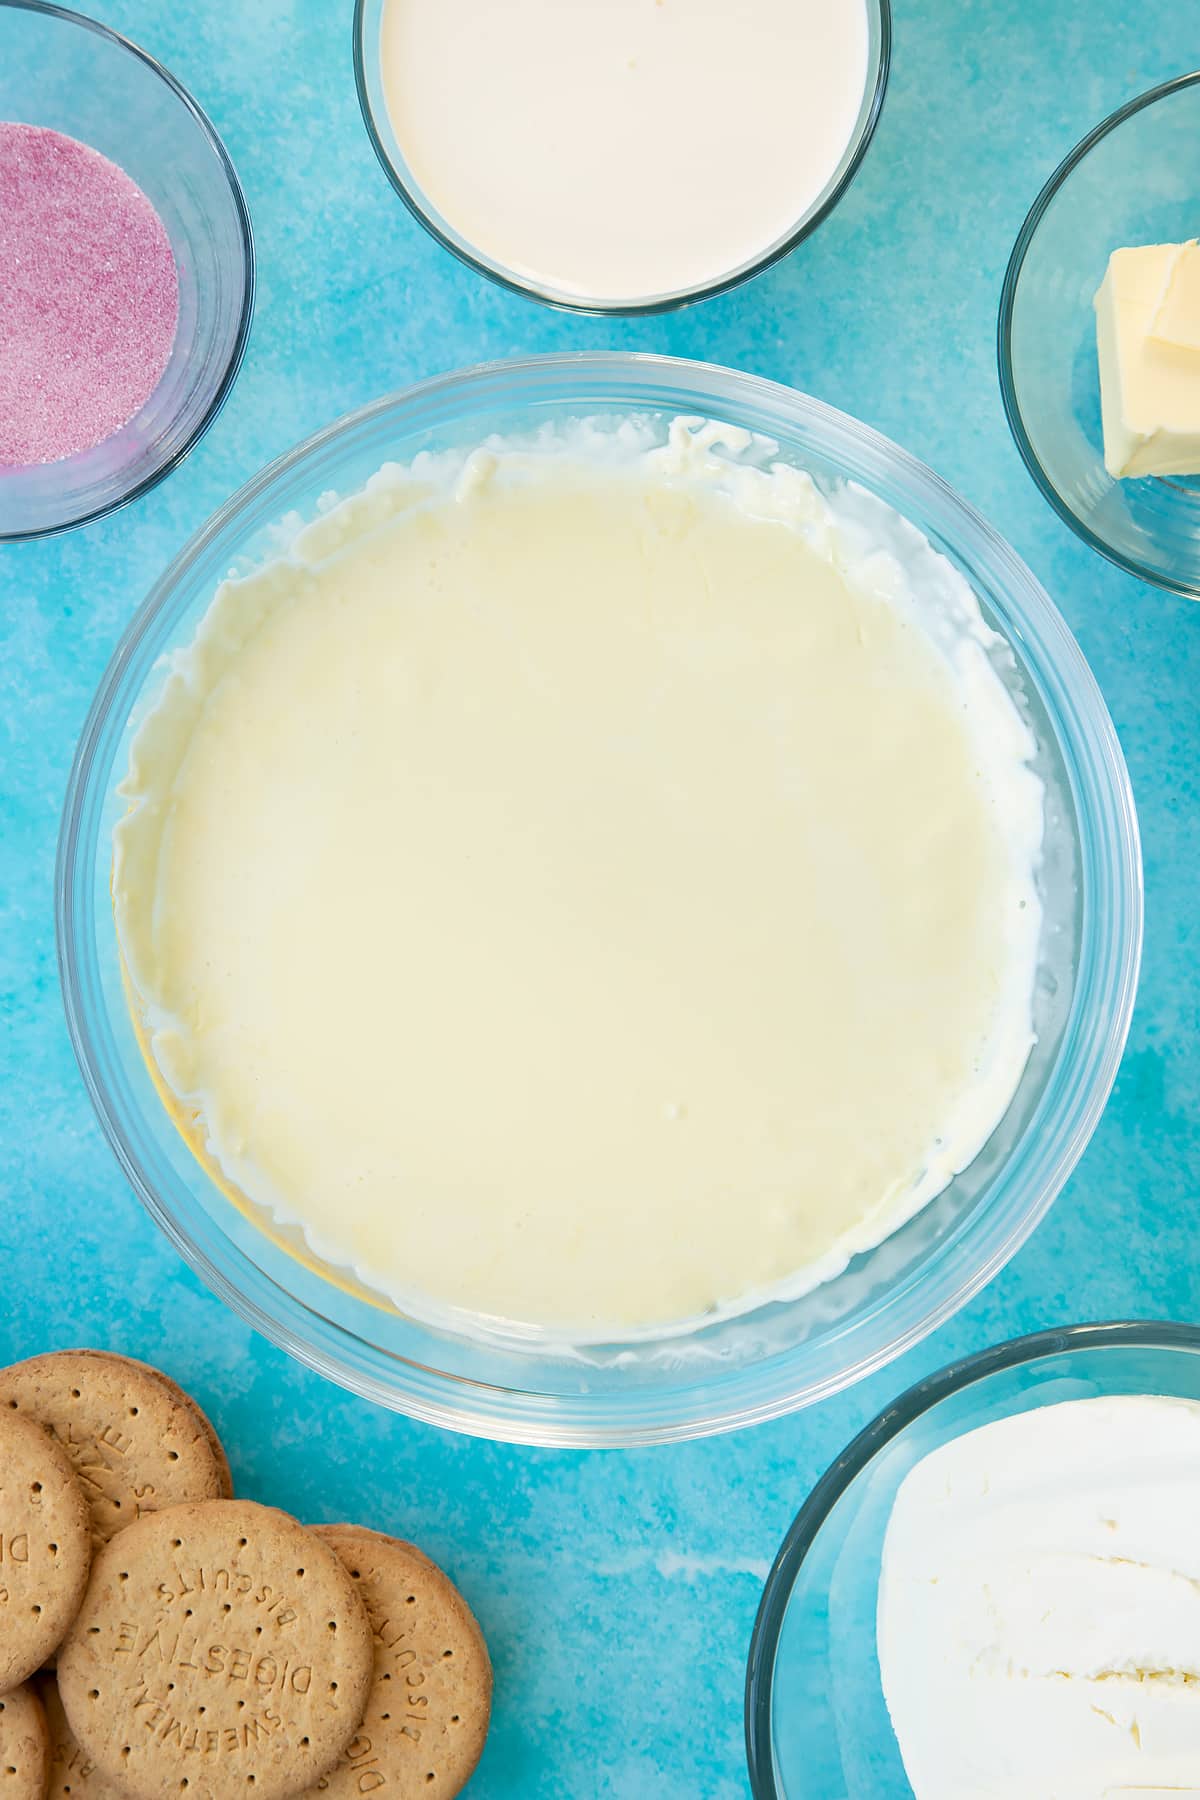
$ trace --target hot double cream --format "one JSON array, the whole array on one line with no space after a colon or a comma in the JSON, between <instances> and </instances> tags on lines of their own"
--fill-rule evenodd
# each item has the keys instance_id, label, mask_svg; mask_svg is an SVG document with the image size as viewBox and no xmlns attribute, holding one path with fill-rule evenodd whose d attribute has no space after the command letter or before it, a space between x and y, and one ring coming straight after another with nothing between
<instances>
[{"instance_id":1,"label":"hot double cream","mask_svg":"<svg viewBox=\"0 0 1200 1800\"><path fill-rule=\"evenodd\" d=\"M664 1329L814 1286L896 1229L975 1156L1008 1105L1031 1047L1042 801L1030 734L992 661L1001 652L962 576L892 510L852 487L829 499L762 441L712 422L584 424L383 469L254 572L225 581L134 738L114 846L118 937L153 1061L189 1133L237 1191L277 1220L299 1225L322 1257L420 1316L522 1321L582 1340Z\"/></svg>"},{"instance_id":2,"label":"hot double cream","mask_svg":"<svg viewBox=\"0 0 1200 1800\"><path fill-rule=\"evenodd\" d=\"M989 1423L935 1450L909 1473L899 1491L886 1534L878 1615L878 1648L883 1687L915 1800L1115 1800L1200 1794L1200 1404L1176 1399L1134 1395L1064 1402Z\"/></svg>"},{"instance_id":3,"label":"hot double cream","mask_svg":"<svg viewBox=\"0 0 1200 1800\"><path fill-rule=\"evenodd\" d=\"M867 82L869 32L865 0L589 0L384 0L379 48L381 81L389 123L414 186L452 233L501 270L569 299L634 304L710 285L756 261L790 235L828 189L856 128Z\"/></svg>"}]
</instances>

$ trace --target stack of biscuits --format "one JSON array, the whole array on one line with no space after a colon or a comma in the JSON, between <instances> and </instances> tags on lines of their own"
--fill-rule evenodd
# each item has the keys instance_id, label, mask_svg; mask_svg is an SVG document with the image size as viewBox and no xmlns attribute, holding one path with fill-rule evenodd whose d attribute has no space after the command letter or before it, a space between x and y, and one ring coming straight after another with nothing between
<instances>
[{"instance_id":1,"label":"stack of biscuits","mask_svg":"<svg viewBox=\"0 0 1200 1800\"><path fill-rule=\"evenodd\" d=\"M355 1525L304 1527L282 1511L233 1497L228 1462L214 1430L197 1405L166 1376L142 1363L94 1350L49 1353L0 1371L0 1800L284 1800L321 1791L332 1799L450 1800L468 1780L482 1751L490 1714L491 1670L483 1637L465 1602L438 1567L407 1543Z\"/></svg>"}]
</instances>

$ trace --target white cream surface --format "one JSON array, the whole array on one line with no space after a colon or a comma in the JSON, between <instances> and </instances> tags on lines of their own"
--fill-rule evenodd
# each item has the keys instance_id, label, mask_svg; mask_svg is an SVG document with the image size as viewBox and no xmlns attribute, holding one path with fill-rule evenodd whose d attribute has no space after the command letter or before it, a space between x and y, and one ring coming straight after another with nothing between
<instances>
[{"instance_id":1,"label":"white cream surface","mask_svg":"<svg viewBox=\"0 0 1200 1800\"><path fill-rule=\"evenodd\" d=\"M864 0L562 0L384 0L380 44L382 86L392 130L418 190L456 234L502 269L569 298L635 303L709 284L746 266L788 237L825 191L853 134L866 89L869 35Z\"/></svg>"},{"instance_id":2,"label":"white cream surface","mask_svg":"<svg viewBox=\"0 0 1200 1800\"><path fill-rule=\"evenodd\" d=\"M899 1490L885 1540L878 1614L878 1650L884 1691L915 1800L1130 1800L1130 1796L1200 1795L1200 1404L1150 1394L1065 1401L988 1423L949 1442L917 1463Z\"/></svg>"},{"instance_id":3,"label":"white cream surface","mask_svg":"<svg viewBox=\"0 0 1200 1800\"><path fill-rule=\"evenodd\" d=\"M685 419L594 422L382 470L252 573L225 582L134 737L115 842L114 893L118 936L157 1067L231 1184L279 1220L300 1224L324 1258L422 1317L521 1322L581 1341L661 1331L817 1284L896 1229L975 1156L1008 1104L1028 1055L1040 915L1034 882L1043 819L1031 736L990 660L999 650L965 581L911 526L862 490L832 500L744 431Z\"/></svg>"}]
</instances>

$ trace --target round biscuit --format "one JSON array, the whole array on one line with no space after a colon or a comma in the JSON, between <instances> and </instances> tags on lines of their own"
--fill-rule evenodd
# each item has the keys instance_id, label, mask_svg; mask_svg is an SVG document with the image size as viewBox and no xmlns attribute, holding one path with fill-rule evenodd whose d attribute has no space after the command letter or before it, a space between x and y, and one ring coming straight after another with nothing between
<instances>
[{"instance_id":1,"label":"round biscuit","mask_svg":"<svg viewBox=\"0 0 1200 1800\"><path fill-rule=\"evenodd\" d=\"M100 1777L95 1765L81 1749L69 1725L54 1676L44 1674L39 1680L39 1693L44 1708L49 1737L49 1769L45 1800L123 1800L118 1791Z\"/></svg>"},{"instance_id":2,"label":"round biscuit","mask_svg":"<svg viewBox=\"0 0 1200 1800\"><path fill-rule=\"evenodd\" d=\"M33 1687L27 1683L0 1696L0 1800L45 1800L49 1757L49 1738L46 1718L40 1701Z\"/></svg>"},{"instance_id":3,"label":"round biscuit","mask_svg":"<svg viewBox=\"0 0 1200 1800\"><path fill-rule=\"evenodd\" d=\"M285 1800L318 1781L334 1764L360 1724L370 1687L373 1661L370 1627L357 1588L332 1549L286 1514L248 1501L214 1500L147 1514L112 1539L97 1555L84 1603L58 1659L58 1685L73 1734L102 1777L138 1800Z\"/></svg>"},{"instance_id":4,"label":"round biscuit","mask_svg":"<svg viewBox=\"0 0 1200 1800\"><path fill-rule=\"evenodd\" d=\"M113 1364L122 1365L155 1379L190 1414L210 1445L217 1468L220 1491L216 1494L200 1496L206 1498L231 1498L233 1494L232 1476L224 1447L213 1425L197 1401L178 1383L162 1370L141 1360L113 1352L98 1350L87 1350L75 1354L95 1357ZM183 1503L175 1500L172 1504Z\"/></svg>"},{"instance_id":5,"label":"round biscuit","mask_svg":"<svg viewBox=\"0 0 1200 1800\"><path fill-rule=\"evenodd\" d=\"M215 1432L194 1401L150 1366L107 1352L74 1350L46 1353L0 1371L0 1409L18 1410L47 1424L68 1450L90 1508L94 1543L97 1548L145 1513L185 1502L228 1497L231 1490L228 1464Z\"/></svg>"},{"instance_id":6,"label":"round biscuit","mask_svg":"<svg viewBox=\"0 0 1200 1800\"><path fill-rule=\"evenodd\" d=\"M374 1678L363 1721L336 1768L314 1789L332 1800L367 1800L377 1788L402 1800L451 1800L466 1784L480 1759L490 1722L492 1670L481 1630L462 1596L439 1567L412 1545L365 1528L339 1525L315 1528L316 1534L332 1545L357 1583L372 1629L375 1658Z\"/></svg>"},{"instance_id":7,"label":"round biscuit","mask_svg":"<svg viewBox=\"0 0 1200 1800\"><path fill-rule=\"evenodd\" d=\"M86 1586L91 1555L88 1508L65 1449L39 1422L0 1407L0 1694L23 1683L57 1648L75 1616Z\"/></svg>"}]
</instances>

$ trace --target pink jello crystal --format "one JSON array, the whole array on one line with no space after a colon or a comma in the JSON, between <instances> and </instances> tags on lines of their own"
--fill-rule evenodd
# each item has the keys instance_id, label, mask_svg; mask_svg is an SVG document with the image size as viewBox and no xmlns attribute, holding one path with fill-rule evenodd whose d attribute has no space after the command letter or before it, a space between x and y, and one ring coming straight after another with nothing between
<instances>
[{"instance_id":1,"label":"pink jello crystal","mask_svg":"<svg viewBox=\"0 0 1200 1800\"><path fill-rule=\"evenodd\" d=\"M53 130L0 121L0 467L49 463L96 445L115 433L137 413L163 376L175 338L179 307L177 271L166 229L147 197L128 175L96 150Z\"/></svg>"}]
</instances>

